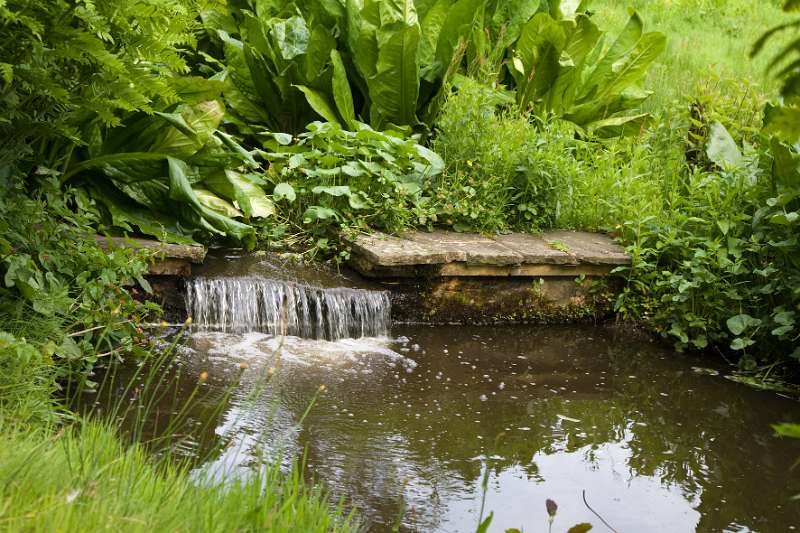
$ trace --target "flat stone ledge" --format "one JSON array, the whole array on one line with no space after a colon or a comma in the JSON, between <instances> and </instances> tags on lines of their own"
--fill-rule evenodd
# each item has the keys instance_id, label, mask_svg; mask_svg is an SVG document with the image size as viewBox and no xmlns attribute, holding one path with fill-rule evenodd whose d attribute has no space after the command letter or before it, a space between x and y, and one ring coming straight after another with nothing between
<instances>
[{"instance_id":1,"label":"flat stone ledge","mask_svg":"<svg viewBox=\"0 0 800 533\"><path fill-rule=\"evenodd\" d=\"M105 249L124 248L134 248L148 250L155 252L155 261L149 268L149 275L185 277L191 275L191 264L200 264L205 260L206 250L203 246L169 244L155 240L139 238L107 237L98 234L96 238L100 246Z\"/></svg>"},{"instance_id":2,"label":"flat stone ledge","mask_svg":"<svg viewBox=\"0 0 800 533\"><path fill-rule=\"evenodd\" d=\"M351 266L366 276L382 278L393 277L529 277L604 276L620 265L630 265L630 258L612 238L604 234L566 231L553 231L535 235L518 233L491 237L474 234L466 234L438 230L433 232L409 232L396 236L379 233L358 236L350 241L352 248Z\"/></svg>"}]
</instances>

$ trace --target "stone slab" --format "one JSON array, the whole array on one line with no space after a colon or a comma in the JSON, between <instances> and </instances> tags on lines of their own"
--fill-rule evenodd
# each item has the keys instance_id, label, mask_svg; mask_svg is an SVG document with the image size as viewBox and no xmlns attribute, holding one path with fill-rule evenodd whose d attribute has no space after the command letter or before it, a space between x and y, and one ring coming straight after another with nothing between
<instances>
[{"instance_id":1,"label":"stone slab","mask_svg":"<svg viewBox=\"0 0 800 533\"><path fill-rule=\"evenodd\" d=\"M199 264L204 261L206 254L206 250L203 246L195 245L182 245L165 243L151 239L116 237L108 237L97 234L96 238L101 247L109 248L109 241L112 248L138 248L155 251L159 259L183 259L195 264Z\"/></svg>"},{"instance_id":2,"label":"stone slab","mask_svg":"<svg viewBox=\"0 0 800 533\"><path fill-rule=\"evenodd\" d=\"M536 235L518 233L505 235L487 236L438 230L431 232L410 232L395 236L378 233L358 236L350 241L352 252L351 266L363 274L372 277L413 277L423 275L429 277L524 277L537 276L560 277L583 275L603 276L618 266L630 263L630 257L609 236L595 233L556 231Z\"/></svg>"},{"instance_id":3,"label":"stone slab","mask_svg":"<svg viewBox=\"0 0 800 533\"><path fill-rule=\"evenodd\" d=\"M100 246L106 249L121 248L137 248L155 252L155 262L149 267L148 274L160 276L174 276L185 277L191 275L191 264L201 264L206 257L206 249L202 246L181 245L164 243L156 240L137 238L111 237L97 235L96 238Z\"/></svg>"}]
</instances>

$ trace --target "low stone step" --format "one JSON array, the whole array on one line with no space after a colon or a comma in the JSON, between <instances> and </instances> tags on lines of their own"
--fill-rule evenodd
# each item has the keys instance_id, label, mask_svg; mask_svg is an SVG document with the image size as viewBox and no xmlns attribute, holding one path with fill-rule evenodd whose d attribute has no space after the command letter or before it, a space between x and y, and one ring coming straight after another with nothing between
<instances>
[{"instance_id":1,"label":"low stone step","mask_svg":"<svg viewBox=\"0 0 800 533\"><path fill-rule=\"evenodd\" d=\"M97 234L96 238L101 247L106 249L115 248L136 248L154 251L156 260L149 268L148 274L156 276L169 276L186 277L191 275L191 265L203 263L206 255L205 247L197 245L182 245L165 243L152 239L116 237L108 237Z\"/></svg>"},{"instance_id":2,"label":"low stone step","mask_svg":"<svg viewBox=\"0 0 800 533\"><path fill-rule=\"evenodd\" d=\"M608 236L603 234L567 231L552 231L536 235L517 233L493 236L458 233L442 230L431 232L410 232L395 236L378 233L359 236L351 240L352 254L351 265L363 275L376 278L429 276L454 277L555 277L580 275L603 276L618 266L630 264L630 257Z\"/></svg>"},{"instance_id":3,"label":"low stone step","mask_svg":"<svg viewBox=\"0 0 800 533\"><path fill-rule=\"evenodd\" d=\"M554 231L536 235L518 233L495 236L435 231L431 232L409 232L395 237L379 233L359 236L351 240L351 266L362 274L373 279L392 292L393 317L396 321L436 324L486 324L528 322L569 322L600 319L610 313L619 282L608 274L617 267L630 264L630 257L608 235L582 232Z\"/></svg>"}]
</instances>

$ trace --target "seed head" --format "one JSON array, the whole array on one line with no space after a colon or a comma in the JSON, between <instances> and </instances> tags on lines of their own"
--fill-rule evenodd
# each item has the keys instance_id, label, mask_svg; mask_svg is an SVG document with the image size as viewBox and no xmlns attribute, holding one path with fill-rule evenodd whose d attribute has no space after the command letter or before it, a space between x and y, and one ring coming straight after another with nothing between
<instances>
[{"instance_id":1,"label":"seed head","mask_svg":"<svg viewBox=\"0 0 800 533\"><path fill-rule=\"evenodd\" d=\"M208 372L204 371L200 373L199 378L198 378L201 383L206 382L208 378Z\"/></svg>"},{"instance_id":2,"label":"seed head","mask_svg":"<svg viewBox=\"0 0 800 533\"><path fill-rule=\"evenodd\" d=\"M552 518L554 518L557 512L558 507L555 501L551 500L552 499L547 499L546 502L546 507L548 514L552 520Z\"/></svg>"}]
</instances>

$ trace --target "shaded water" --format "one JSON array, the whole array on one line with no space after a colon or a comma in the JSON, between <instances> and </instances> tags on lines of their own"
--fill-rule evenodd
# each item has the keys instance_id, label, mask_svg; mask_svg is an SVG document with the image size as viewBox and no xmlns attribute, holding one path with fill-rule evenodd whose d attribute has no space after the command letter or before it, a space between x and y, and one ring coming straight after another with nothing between
<instances>
[{"instance_id":1,"label":"shaded water","mask_svg":"<svg viewBox=\"0 0 800 533\"><path fill-rule=\"evenodd\" d=\"M467 532L476 529L483 495L482 476L489 469L484 509L495 514L490 532L516 527L528 532L547 531L546 497L560 505L552 531L562 532L579 522L591 522L597 531L607 530L581 500L584 489L588 503L619 532L755 531L784 533L800 526L800 503L788 500L800 491L800 472L789 469L800 454L800 442L774 438L769 423L800 420L800 404L774 394L752 390L697 368L707 362L679 355L624 332L605 327L412 327L395 325L389 338L342 339L334 342L287 337L282 340L265 333L196 332L176 357L174 369L179 372L178 401L189 394L201 372L209 372L202 399L188 411L194 428L182 449L186 454L201 454L227 435L233 441L201 467L215 474L247 474L262 450L295 458L307 451L308 473L338 496L357 506L368 531L388 531L402 511L402 531ZM298 423L321 383L327 387L302 424ZM278 368L265 386L261 382L270 367ZM241 381L228 396L227 387L241 376Z\"/></svg>"}]
</instances>

